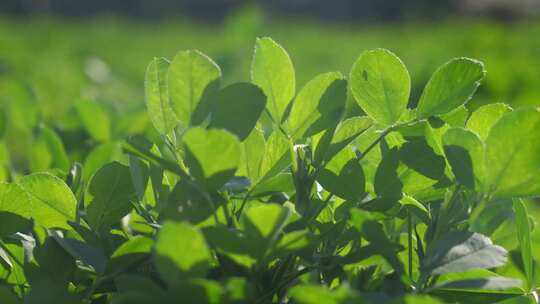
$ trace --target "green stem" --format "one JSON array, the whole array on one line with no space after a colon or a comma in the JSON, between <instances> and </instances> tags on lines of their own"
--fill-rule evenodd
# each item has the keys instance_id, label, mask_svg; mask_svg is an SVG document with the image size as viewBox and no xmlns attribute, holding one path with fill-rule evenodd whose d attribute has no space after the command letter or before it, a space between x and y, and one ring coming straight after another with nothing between
<instances>
[{"instance_id":1,"label":"green stem","mask_svg":"<svg viewBox=\"0 0 540 304\"><path fill-rule=\"evenodd\" d=\"M410 211L408 211L407 214L407 221L408 241L408 267L409 277L412 283L413 281L414 283L413 274L413 241L412 237L413 232L412 217Z\"/></svg>"},{"instance_id":2,"label":"green stem","mask_svg":"<svg viewBox=\"0 0 540 304\"><path fill-rule=\"evenodd\" d=\"M448 224L448 216L446 215L450 214L450 210L452 209L453 203L462 187L458 184L454 190L449 200L444 203L443 204L439 212L435 229L432 240L431 241L438 239L438 238L441 233L442 225L444 224Z\"/></svg>"},{"instance_id":3,"label":"green stem","mask_svg":"<svg viewBox=\"0 0 540 304\"><path fill-rule=\"evenodd\" d=\"M242 201L241 205L239 209L236 213L236 216L237 220L240 220L240 217L247 203L249 196L250 198L251 190L247 192L243 200Z\"/></svg>"},{"instance_id":4,"label":"green stem","mask_svg":"<svg viewBox=\"0 0 540 304\"><path fill-rule=\"evenodd\" d=\"M361 160L366 155L374 148L375 148L378 143L383 139L384 139L386 135L390 133L392 130L392 128L387 128L389 129L384 130L378 138L367 147L357 159L357 160Z\"/></svg>"},{"instance_id":5,"label":"green stem","mask_svg":"<svg viewBox=\"0 0 540 304\"><path fill-rule=\"evenodd\" d=\"M475 207L470 216L470 223L474 223L480 215L480 213L484 210L487 205L491 200L491 196L489 195L485 195L481 200Z\"/></svg>"},{"instance_id":6,"label":"green stem","mask_svg":"<svg viewBox=\"0 0 540 304\"><path fill-rule=\"evenodd\" d=\"M383 130L379 137L367 147L357 159L360 160L366 155L374 148L375 148L378 143L383 139L391 132L404 126L408 125L413 124L419 121L418 119L414 119L407 122L402 123L393 125Z\"/></svg>"}]
</instances>

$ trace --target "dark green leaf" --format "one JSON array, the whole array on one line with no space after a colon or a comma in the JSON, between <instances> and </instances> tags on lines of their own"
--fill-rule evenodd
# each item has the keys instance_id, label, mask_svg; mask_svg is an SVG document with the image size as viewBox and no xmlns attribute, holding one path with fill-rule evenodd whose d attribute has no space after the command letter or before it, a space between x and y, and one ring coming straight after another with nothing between
<instances>
[{"instance_id":1,"label":"dark green leaf","mask_svg":"<svg viewBox=\"0 0 540 304\"><path fill-rule=\"evenodd\" d=\"M136 194L133 185L129 168L117 162L112 162L99 169L90 181L85 198L85 205L87 212L87 219L89 224L96 232L107 228L120 221L120 219L129 213L132 208L131 200L135 200Z\"/></svg>"},{"instance_id":2,"label":"dark green leaf","mask_svg":"<svg viewBox=\"0 0 540 304\"><path fill-rule=\"evenodd\" d=\"M219 92L216 99L210 125L211 128L222 128L236 135L242 142L246 139L255 126L265 107L266 103L266 97L259 87L249 83L236 83L226 87Z\"/></svg>"},{"instance_id":3,"label":"dark green leaf","mask_svg":"<svg viewBox=\"0 0 540 304\"><path fill-rule=\"evenodd\" d=\"M476 134L465 129L459 128L450 128L443 136L442 141L445 153L454 175L459 183L471 189L475 189L479 190L478 184L483 178L484 170L483 161L484 151L483 144Z\"/></svg>"},{"instance_id":4,"label":"dark green leaf","mask_svg":"<svg viewBox=\"0 0 540 304\"><path fill-rule=\"evenodd\" d=\"M317 180L327 191L347 200L356 201L360 201L365 194L365 177L362 168L353 151L349 149L344 149L333 158L319 173Z\"/></svg>"}]
</instances>

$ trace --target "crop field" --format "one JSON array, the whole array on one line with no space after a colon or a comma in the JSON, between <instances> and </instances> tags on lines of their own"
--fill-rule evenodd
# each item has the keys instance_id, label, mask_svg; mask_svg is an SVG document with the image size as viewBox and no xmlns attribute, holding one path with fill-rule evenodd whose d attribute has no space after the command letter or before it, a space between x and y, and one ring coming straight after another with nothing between
<instances>
[{"instance_id":1,"label":"crop field","mask_svg":"<svg viewBox=\"0 0 540 304\"><path fill-rule=\"evenodd\" d=\"M74 304L227 303L326 304L389 303L420 304L455 303L539 303L540 275L540 230L537 226L540 207L540 23L532 21L444 20L423 23L369 24L324 24L306 20L270 22L248 9L218 24L175 21L154 23L105 18L77 21L47 18L0 20L0 304Z\"/></svg>"}]
</instances>

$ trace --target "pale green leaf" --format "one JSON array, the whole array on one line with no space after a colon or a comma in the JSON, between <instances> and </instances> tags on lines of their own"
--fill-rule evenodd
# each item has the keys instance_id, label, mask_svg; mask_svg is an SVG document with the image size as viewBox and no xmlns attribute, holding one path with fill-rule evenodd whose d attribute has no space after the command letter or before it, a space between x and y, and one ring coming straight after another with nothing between
<instances>
[{"instance_id":1,"label":"pale green leaf","mask_svg":"<svg viewBox=\"0 0 540 304\"><path fill-rule=\"evenodd\" d=\"M361 108L371 117L380 124L387 125L391 125L397 122L405 110L408 102L411 86L410 77L406 68L402 61L395 55L388 50L380 49L364 52L353 65L350 76L350 84L352 93Z\"/></svg>"},{"instance_id":2,"label":"pale green leaf","mask_svg":"<svg viewBox=\"0 0 540 304\"><path fill-rule=\"evenodd\" d=\"M306 84L295 99L288 119L289 132L294 139L310 136L319 132L330 128L338 123L344 110L347 92L346 83L342 74L338 72L332 72L319 75Z\"/></svg>"},{"instance_id":3,"label":"pale green leaf","mask_svg":"<svg viewBox=\"0 0 540 304\"><path fill-rule=\"evenodd\" d=\"M0 212L9 212L20 216L26 218L30 218L32 214L32 207L30 203L30 197L20 185L16 184L12 184L1 182L0 185Z\"/></svg>"},{"instance_id":4,"label":"pale green leaf","mask_svg":"<svg viewBox=\"0 0 540 304\"><path fill-rule=\"evenodd\" d=\"M204 120L210 111L210 103L211 96L216 90L219 85L221 75L221 71L215 62L201 52L193 50L179 52L175 57L168 68L167 82L168 90L171 106L183 128L198 124Z\"/></svg>"},{"instance_id":5,"label":"pale green leaf","mask_svg":"<svg viewBox=\"0 0 540 304\"><path fill-rule=\"evenodd\" d=\"M241 145L242 155L240 166L237 173L239 175L248 177L252 183L258 181L259 177L259 169L263 158L265 154L265 150L266 142L265 144L264 134L259 129L255 128Z\"/></svg>"},{"instance_id":6,"label":"pale green leaf","mask_svg":"<svg viewBox=\"0 0 540 304\"><path fill-rule=\"evenodd\" d=\"M97 141L102 142L108 141L111 137L111 123L109 115L105 109L101 105L94 101L88 100L81 100L75 104L75 109L85 129L91 137Z\"/></svg>"},{"instance_id":7,"label":"pale green leaf","mask_svg":"<svg viewBox=\"0 0 540 304\"><path fill-rule=\"evenodd\" d=\"M186 149L186 161L191 173L201 182L210 188L216 189L222 186L231 178L232 178L240 163L240 143L237 137L227 131L215 129L213 130L206 130L200 127L189 129L185 134L183 139Z\"/></svg>"},{"instance_id":8,"label":"pale green leaf","mask_svg":"<svg viewBox=\"0 0 540 304\"><path fill-rule=\"evenodd\" d=\"M166 222L160 230L157 236L154 249L155 259L155 264L159 272L168 282L173 283L179 279L190 277L203 277L207 272L211 258L211 253L201 232L196 228L186 223Z\"/></svg>"},{"instance_id":9,"label":"pale green leaf","mask_svg":"<svg viewBox=\"0 0 540 304\"><path fill-rule=\"evenodd\" d=\"M293 65L289 56L285 50L278 44L270 38L257 38L251 68L251 79L253 83L261 87L268 99L267 108L271 116L276 123L280 124L288 106L295 94L295 74Z\"/></svg>"},{"instance_id":10,"label":"pale green leaf","mask_svg":"<svg viewBox=\"0 0 540 304\"><path fill-rule=\"evenodd\" d=\"M25 203L31 205L31 217L44 226L48 228L60 228L71 229L67 222L75 220L76 206L77 202L75 196L66 184L60 179L50 174L44 173L37 173L22 177L18 183L28 195L30 199Z\"/></svg>"},{"instance_id":11,"label":"pale green leaf","mask_svg":"<svg viewBox=\"0 0 540 304\"><path fill-rule=\"evenodd\" d=\"M486 140L485 164L486 170L486 183L489 187L488 191L498 197L507 197L540 195L540 108L525 108L505 114L494 124Z\"/></svg>"},{"instance_id":12,"label":"pale green leaf","mask_svg":"<svg viewBox=\"0 0 540 304\"><path fill-rule=\"evenodd\" d=\"M168 134L177 125L177 118L171 107L169 99L167 83L167 75L169 63L165 58L157 58L157 57L152 60L147 69L145 79L145 90L147 110L151 121L158 132L162 134Z\"/></svg>"},{"instance_id":13,"label":"pale green leaf","mask_svg":"<svg viewBox=\"0 0 540 304\"><path fill-rule=\"evenodd\" d=\"M482 140L486 139L493 125L506 113L512 111L511 107L505 104L501 103L495 103L491 104L488 104L481 107L474 111L471 116L467 122L466 127L470 130L478 134L478 135Z\"/></svg>"},{"instance_id":14,"label":"pale green leaf","mask_svg":"<svg viewBox=\"0 0 540 304\"><path fill-rule=\"evenodd\" d=\"M457 58L448 62L435 71L425 87L417 107L417 118L426 118L435 115L439 115L447 113L464 104L472 97L485 75L484 65L481 62L467 58Z\"/></svg>"},{"instance_id":15,"label":"pale green leaf","mask_svg":"<svg viewBox=\"0 0 540 304\"><path fill-rule=\"evenodd\" d=\"M258 182L263 181L273 177L280 173L291 164L290 142L283 134L275 130L268 138L266 144L259 169L258 178Z\"/></svg>"},{"instance_id":16,"label":"pale green leaf","mask_svg":"<svg viewBox=\"0 0 540 304\"><path fill-rule=\"evenodd\" d=\"M515 215L515 221L517 229L517 233L523 266L525 273L527 281L527 286L529 289L534 288L534 268L533 251L531 235L531 226L527 209L524 203L521 199L513 199L513 207Z\"/></svg>"}]
</instances>

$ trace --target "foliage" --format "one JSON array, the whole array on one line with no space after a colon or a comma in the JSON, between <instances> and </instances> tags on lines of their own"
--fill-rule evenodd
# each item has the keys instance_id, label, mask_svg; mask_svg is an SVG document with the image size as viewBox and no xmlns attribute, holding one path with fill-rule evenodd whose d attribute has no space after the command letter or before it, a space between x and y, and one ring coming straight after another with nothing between
<instances>
[{"instance_id":1,"label":"foliage","mask_svg":"<svg viewBox=\"0 0 540 304\"><path fill-rule=\"evenodd\" d=\"M485 105L469 115L466 106L486 74L482 62L466 58L453 59L434 72L417 103L410 95L411 80L405 64L390 51L379 49L362 53L353 66L348 79L337 71L318 75L296 92L294 65L284 48L268 37L256 41L250 83L221 84L221 69L208 56L193 50L179 52L170 63L166 58L154 58L147 69L145 85L148 114L155 131L116 132L100 105L87 100L78 102L74 112L97 147L90 152L84 165L68 163L65 145L70 136L43 127L33 154L38 173L22 176L9 170L0 188L0 300L7 303L457 303L536 303L539 284L536 276L537 244L529 200L540 195L540 107L514 109L502 104ZM29 117L14 128L31 133L39 118ZM514 243L500 235L515 230ZM366 113L349 111L353 101Z\"/></svg>"}]
</instances>

